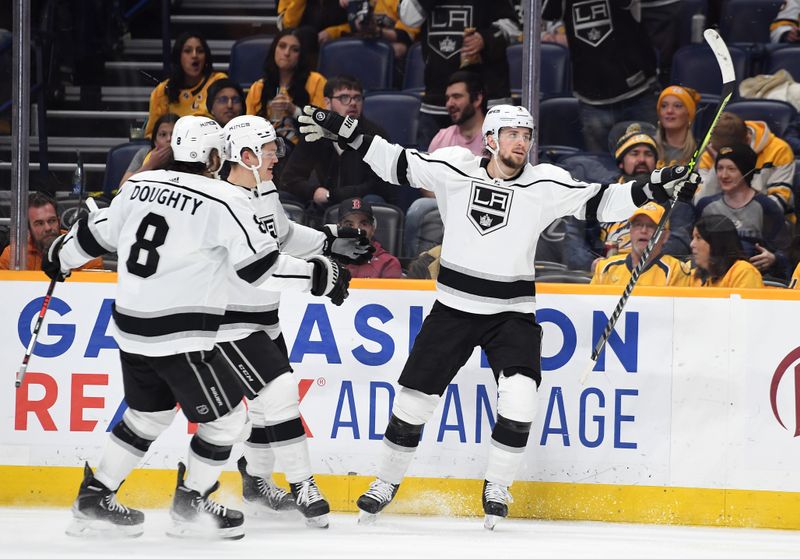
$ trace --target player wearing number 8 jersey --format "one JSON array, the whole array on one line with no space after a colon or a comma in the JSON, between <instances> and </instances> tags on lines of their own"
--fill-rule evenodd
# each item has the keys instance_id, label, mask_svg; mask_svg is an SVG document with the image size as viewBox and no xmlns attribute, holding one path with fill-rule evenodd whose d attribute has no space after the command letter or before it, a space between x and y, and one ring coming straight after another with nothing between
<instances>
[{"instance_id":1,"label":"player wearing number 8 jersey","mask_svg":"<svg viewBox=\"0 0 800 559\"><path fill-rule=\"evenodd\" d=\"M109 207L82 219L65 235L55 241L42 266L49 276L58 278L93 256L117 250L120 261L117 293L113 311L128 409L114 429L100 464L94 473L86 465L85 477L73 509L74 522L67 532L74 535L114 530L130 536L142 534L143 513L123 507L116 500L116 490L159 435L171 424L179 405L188 419L200 425L191 441L187 469L180 463L177 487L171 513L170 535L187 537L196 535L232 538L243 537L243 514L218 505L208 497L218 486L217 479L235 443L247 438L249 429L241 385L214 344L228 301L227 283L231 276L246 284L273 291L288 289L326 294L343 287L314 263L280 254L273 238L258 226L249 198L227 183L209 177L219 166L222 143L221 129L213 120L188 115L176 123L171 144L175 162L169 170L145 172L126 182Z\"/></svg>"}]
</instances>

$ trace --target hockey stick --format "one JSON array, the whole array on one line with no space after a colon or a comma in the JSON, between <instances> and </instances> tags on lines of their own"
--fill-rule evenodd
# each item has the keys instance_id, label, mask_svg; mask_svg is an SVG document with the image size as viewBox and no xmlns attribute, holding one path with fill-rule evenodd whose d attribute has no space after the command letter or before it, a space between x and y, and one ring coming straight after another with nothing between
<instances>
[{"instance_id":1,"label":"hockey stick","mask_svg":"<svg viewBox=\"0 0 800 559\"><path fill-rule=\"evenodd\" d=\"M673 210L677 201L677 194L671 200L669 206L660 220L654 233L643 252L637 265L632 272L631 277L601 336L594 347L591 356L591 362L580 378L580 383L584 384L588 377L613 330L637 282L640 275L647 263L653 248L658 242ZM735 74L730 54L725 43L716 31L709 29L704 32L704 37L714 54L722 76L722 83L721 100L714 117L702 141L694 153L688 165L690 172L694 171L700 159L710 140L711 135L721 114L734 93L735 85Z\"/></svg>"},{"instance_id":2,"label":"hockey stick","mask_svg":"<svg viewBox=\"0 0 800 559\"><path fill-rule=\"evenodd\" d=\"M37 341L40 330L56 284L56 279L52 279L49 285L41 308L38 315L30 341L28 345L20 367L15 378L15 388L19 388L23 382L32 353ZM91 213L99 208L94 200L90 197L86 199L86 204Z\"/></svg>"}]
</instances>

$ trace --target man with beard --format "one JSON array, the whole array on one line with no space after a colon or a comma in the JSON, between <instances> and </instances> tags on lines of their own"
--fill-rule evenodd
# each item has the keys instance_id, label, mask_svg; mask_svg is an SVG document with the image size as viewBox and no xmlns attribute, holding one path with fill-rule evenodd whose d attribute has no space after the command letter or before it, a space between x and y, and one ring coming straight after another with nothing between
<instances>
[{"instance_id":1,"label":"man with beard","mask_svg":"<svg viewBox=\"0 0 800 559\"><path fill-rule=\"evenodd\" d=\"M469 150L475 155L481 155L483 148L483 138L481 133L487 101L483 83L479 75L468 71L458 71L451 75L446 90L446 108L453 125L440 129L431 142L428 150L430 154L441 147L460 146ZM420 226L424 216L437 208L434 193L423 188L420 197L411 204L406 214L404 237L404 250L406 256L413 257L441 242L441 219L438 220L439 229L433 231L434 235L427 233L424 239L420 239Z\"/></svg>"},{"instance_id":2,"label":"man with beard","mask_svg":"<svg viewBox=\"0 0 800 559\"><path fill-rule=\"evenodd\" d=\"M28 252L25 270L41 270L42 256L49 248L52 243L60 234L66 232L60 230L60 222L56 207L56 201L48 196L40 192L31 192L28 198L28 224L29 228L28 241ZM0 256L0 269L10 269L11 247L10 245L5 248ZM103 264L102 258L95 258L79 269L103 269Z\"/></svg>"}]
</instances>

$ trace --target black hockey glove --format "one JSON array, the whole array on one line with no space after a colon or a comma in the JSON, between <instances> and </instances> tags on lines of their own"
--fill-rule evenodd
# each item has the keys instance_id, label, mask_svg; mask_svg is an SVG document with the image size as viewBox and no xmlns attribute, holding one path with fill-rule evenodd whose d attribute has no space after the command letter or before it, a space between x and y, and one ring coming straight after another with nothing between
<instances>
[{"instance_id":1,"label":"black hockey glove","mask_svg":"<svg viewBox=\"0 0 800 559\"><path fill-rule=\"evenodd\" d=\"M307 142L314 142L322 138L347 144L355 141L360 134L358 127L358 120L351 117L343 117L337 113L307 105L303 109L303 114L297 119L301 125L299 130Z\"/></svg>"},{"instance_id":2,"label":"black hockey glove","mask_svg":"<svg viewBox=\"0 0 800 559\"><path fill-rule=\"evenodd\" d=\"M346 263L361 264L368 262L375 250L367 238L363 230L346 227L339 227L333 224L323 226L323 231L326 236L322 250L323 255L336 258Z\"/></svg>"},{"instance_id":3,"label":"black hockey glove","mask_svg":"<svg viewBox=\"0 0 800 559\"><path fill-rule=\"evenodd\" d=\"M695 172L689 173L689 167L684 165L665 167L653 171L650 176L649 182L644 186L644 192L648 198L660 203L667 202L677 195L678 200L691 203L692 198L700 182L700 176Z\"/></svg>"},{"instance_id":4,"label":"black hockey glove","mask_svg":"<svg viewBox=\"0 0 800 559\"><path fill-rule=\"evenodd\" d=\"M70 272L62 273L59 255L62 246L66 235L64 234L55 239L48 249L42 256L42 271L52 280L59 282L63 282L70 274Z\"/></svg>"},{"instance_id":5,"label":"black hockey glove","mask_svg":"<svg viewBox=\"0 0 800 559\"><path fill-rule=\"evenodd\" d=\"M329 297L334 305L340 306L349 295L348 288L351 277L350 272L345 267L326 257L320 256L312 256L309 260L314 266L312 277L312 284L311 293L315 296L325 296Z\"/></svg>"}]
</instances>

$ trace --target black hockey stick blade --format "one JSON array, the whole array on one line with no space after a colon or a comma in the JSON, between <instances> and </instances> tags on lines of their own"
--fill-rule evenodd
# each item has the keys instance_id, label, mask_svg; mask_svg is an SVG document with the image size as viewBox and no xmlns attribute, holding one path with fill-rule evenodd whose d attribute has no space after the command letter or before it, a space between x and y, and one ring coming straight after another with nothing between
<instances>
[{"instance_id":1,"label":"black hockey stick blade","mask_svg":"<svg viewBox=\"0 0 800 559\"><path fill-rule=\"evenodd\" d=\"M693 154L688 165L690 172L694 170L707 146L721 114L730 100L734 92L736 83L735 73L730 53L724 41L715 30L709 29L704 32L704 37L713 52L721 72L722 80L721 100L714 117L701 142ZM593 350L590 358L590 362L580 378L580 383L584 384L594 366L626 304L649 258L651 251L660 238L674 208L677 198L676 194L658 224L656 229L641 256L639 262L632 272L631 277L626 287Z\"/></svg>"}]
</instances>

